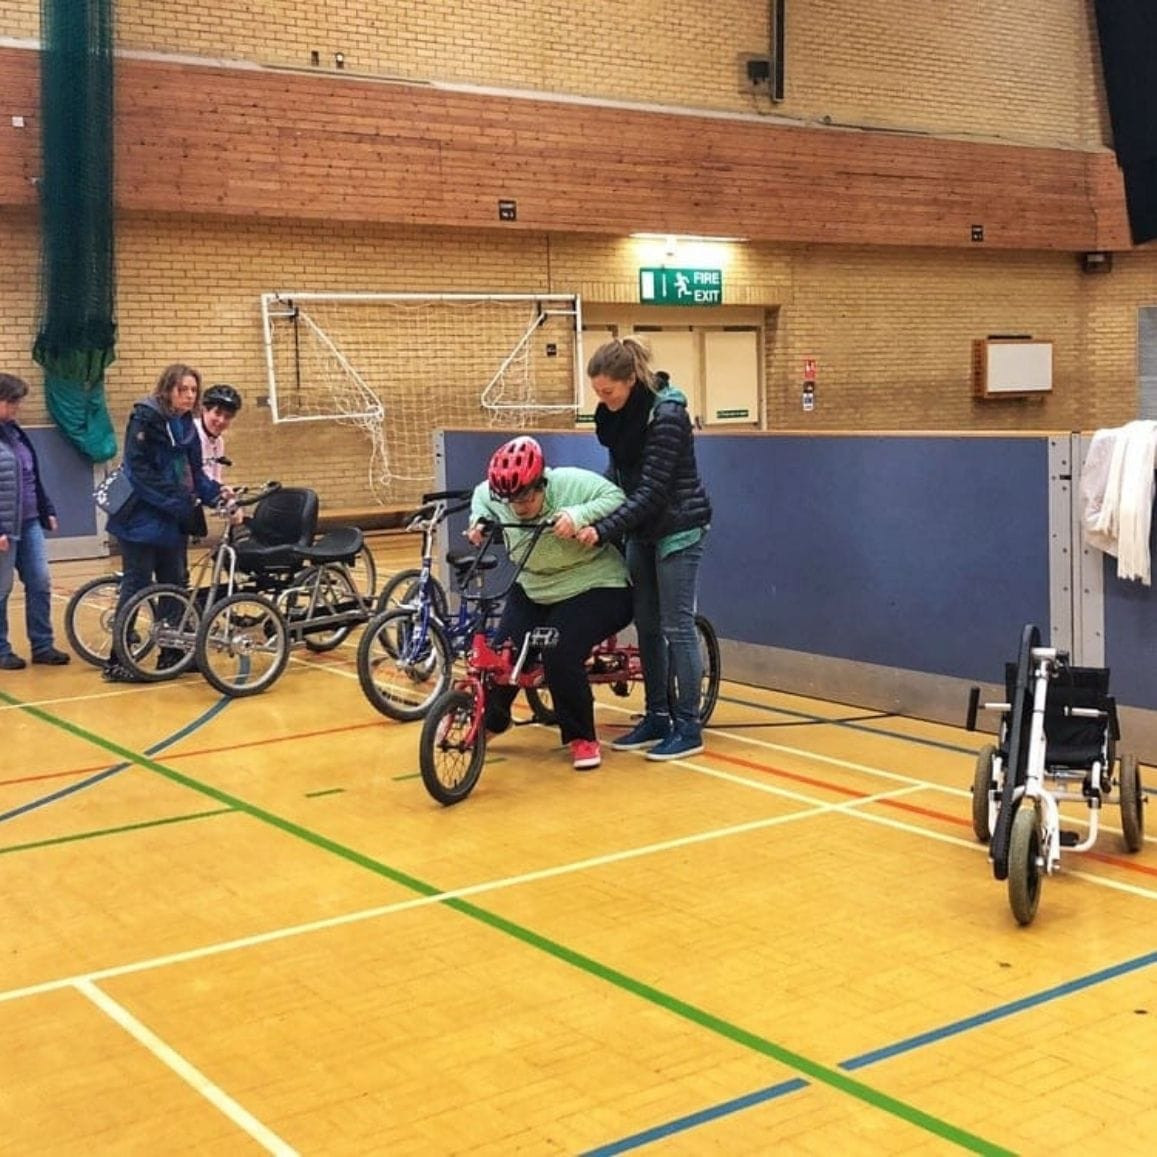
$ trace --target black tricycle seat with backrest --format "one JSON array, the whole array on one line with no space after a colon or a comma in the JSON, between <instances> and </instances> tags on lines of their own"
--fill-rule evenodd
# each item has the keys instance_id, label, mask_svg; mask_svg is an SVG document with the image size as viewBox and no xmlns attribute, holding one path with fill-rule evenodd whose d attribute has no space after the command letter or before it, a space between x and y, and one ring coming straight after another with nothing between
<instances>
[{"instance_id":1,"label":"black tricycle seat with backrest","mask_svg":"<svg viewBox=\"0 0 1157 1157\"><path fill-rule=\"evenodd\" d=\"M247 534L236 542L238 568L247 573L282 572L296 569L300 564L300 550L307 549L312 545L317 529L319 506L317 493L313 489L284 487L259 501L246 524Z\"/></svg>"}]
</instances>

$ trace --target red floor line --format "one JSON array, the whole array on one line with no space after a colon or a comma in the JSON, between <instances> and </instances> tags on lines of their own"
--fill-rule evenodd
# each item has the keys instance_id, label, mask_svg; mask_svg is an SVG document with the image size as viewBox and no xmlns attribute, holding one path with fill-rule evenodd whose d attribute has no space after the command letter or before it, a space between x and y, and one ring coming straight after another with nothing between
<instances>
[{"instance_id":1,"label":"red floor line","mask_svg":"<svg viewBox=\"0 0 1157 1157\"><path fill-rule=\"evenodd\" d=\"M185 751L174 749L165 753L166 760L173 760L263 746L278 743L389 725L391 721L383 719L364 723L347 724L343 726L253 740L245 742L233 742L222 746ZM0 780L0 787L89 774L105 769L109 764L105 763L94 766Z\"/></svg>"},{"instance_id":2,"label":"red floor line","mask_svg":"<svg viewBox=\"0 0 1157 1157\"><path fill-rule=\"evenodd\" d=\"M873 793L858 791L741 758L708 751L703 754L714 760L752 770L760 773L814 786L856 798L868 799ZM971 828L971 821L962 817L894 799L882 799L873 801L881 806L920 815L950 824ZM1132 859L1096 851L1080 853L1090 859L1117 867L1123 870L1149 876L1157 877L1157 868Z\"/></svg>"}]
</instances>

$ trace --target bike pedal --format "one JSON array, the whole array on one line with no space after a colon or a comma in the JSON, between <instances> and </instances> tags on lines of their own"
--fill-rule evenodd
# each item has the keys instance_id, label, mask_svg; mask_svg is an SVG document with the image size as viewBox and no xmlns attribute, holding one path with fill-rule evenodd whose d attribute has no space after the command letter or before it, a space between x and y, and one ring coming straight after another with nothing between
<instances>
[{"instance_id":1,"label":"bike pedal","mask_svg":"<svg viewBox=\"0 0 1157 1157\"><path fill-rule=\"evenodd\" d=\"M530 647L540 650L550 649L557 645L559 637L559 630L554 627L537 627L532 629L529 635Z\"/></svg>"}]
</instances>

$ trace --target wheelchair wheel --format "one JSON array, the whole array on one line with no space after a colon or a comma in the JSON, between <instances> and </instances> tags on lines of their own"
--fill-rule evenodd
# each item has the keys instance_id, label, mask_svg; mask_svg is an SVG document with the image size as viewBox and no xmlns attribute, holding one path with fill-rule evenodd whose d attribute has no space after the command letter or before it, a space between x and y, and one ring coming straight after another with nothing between
<instances>
[{"instance_id":1,"label":"wheelchair wheel","mask_svg":"<svg viewBox=\"0 0 1157 1157\"><path fill-rule=\"evenodd\" d=\"M280 609L292 622L294 607L299 608L302 615L307 615L299 625L306 626L311 618L338 618L345 617L351 621L320 632L301 631L306 648L315 653L324 653L337 647L349 636L355 624L352 620L358 610L359 595L349 576L339 567L327 564L317 568L307 568L295 576Z\"/></svg>"},{"instance_id":2,"label":"wheelchair wheel","mask_svg":"<svg viewBox=\"0 0 1157 1157\"><path fill-rule=\"evenodd\" d=\"M703 670L700 705L700 721L703 726L707 725L714 711L718 700L721 677L721 664L718 640L714 627L706 617L697 614L695 621Z\"/></svg>"},{"instance_id":3,"label":"wheelchair wheel","mask_svg":"<svg viewBox=\"0 0 1157 1157\"><path fill-rule=\"evenodd\" d=\"M456 689L446 692L433 703L423 724L419 745L419 758L422 781L429 794L444 807L463 801L471 792L479 779L485 757L486 742L485 729L475 718L475 696L470 692Z\"/></svg>"},{"instance_id":4,"label":"wheelchair wheel","mask_svg":"<svg viewBox=\"0 0 1157 1157\"><path fill-rule=\"evenodd\" d=\"M377 567L372 553L368 545L364 544L352 563L347 565L356 591L367 603L374 597L377 586Z\"/></svg>"},{"instance_id":5,"label":"wheelchair wheel","mask_svg":"<svg viewBox=\"0 0 1157 1157\"><path fill-rule=\"evenodd\" d=\"M544 684L538 688L527 687L525 691L526 698L531 709L534 722L543 725L552 726L557 724L557 716L553 707L553 702L549 688Z\"/></svg>"},{"instance_id":6,"label":"wheelchair wheel","mask_svg":"<svg viewBox=\"0 0 1157 1157\"><path fill-rule=\"evenodd\" d=\"M358 645L357 664L359 682L366 697L374 708L388 717L404 722L420 718L426 714L436 699L447 691L453 664L450 644L442 627L432 619L423 630L420 619L412 610L398 609L374 617L366 626Z\"/></svg>"},{"instance_id":7,"label":"wheelchair wheel","mask_svg":"<svg viewBox=\"0 0 1157 1157\"><path fill-rule=\"evenodd\" d=\"M284 618L270 600L259 594L241 592L234 594L214 604L205 615L197 635L195 650L197 663L202 674L212 687L223 695L234 698L249 696L264 691L278 679L287 665L289 654L288 630Z\"/></svg>"},{"instance_id":8,"label":"wheelchair wheel","mask_svg":"<svg viewBox=\"0 0 1157 1157\"><path fill-rule=\"evenodd\" d=\"M695 626L702 671L700 691L700 705L699 716L701 725L707 725L717 704L721 675L721 666L718 639L713 625L704 616L696 615ZM668 699L672 704L676 701L677 695L673 672L669 675L668 686Z\"/></svg>"},{"instance_id":9,"label":"wheelchair wheel","mask_svg":"<svg viewBox=\"0 0 1157 1157\"><path fill-rule=\"evenodd\" d=\"M103 575L89 580L76 590L68 601L64 616L65 632L73 651L85 662L101 668L112 655L113 639L113 626L120 587L120 575Z\"/></svg>"},{"instance_id":10,"label":"wheelchair wheel","mask_svg":"<svg viewBox=\"0 0 1157 1157\"><path fill-rule=\"evenodd\" d=\"M201 616L195 597L190 591L177 585L157 583L146 586L131 597L117 615L114 622L113 647L118 659L140 682L158 682L175 678L189 669L194 663L196 638Z\"/></svg>"},{"instance_id":11,"label":"wheelchair wheel","mask_svg":"<svg viewBox=\"0 0 1157 1157\"><path fill-rule=\"evenodd\" d=\"M997 749L992 745L986 745L979 751L977 756L972 787L972 824L975 836L980 843L987 844L991 838L992 832L990 821L990 794L994 787L994 763Z\"/></svg>"},{"instance_id":12,"label":"wheelchair wheel","mask_svg":"<svg viewBox=\"0 0 1157 1157\"><path fill-rule=\"evenodd\" d=\"M1119 797L1123 838L1126 849L1132 853L1141 850L1144 842L1144 800L1137 757L1131 754L1123 754L1120 759L1119 772Z\"/></svg>"},{"instance_id":13,"label":"wheelchair wheel","mask_svg":"<svg viewBox=\"0 0 1157 1157\"><path fill-rule=\"evenodd\" d=\"M418 582L421 574L420 570L412 568L398 572L384 585L375 602L375 614L382 614L388 611L414 606L418 597ZM433 612L440 622L445 623L449 616L449 605L447 593L439 580L432 575L428 580L428 590Z\"/></svg>"},{"instance_id":14,"label":"wheelchair wheel","mask_svg":"<svg viewBox=\"0 0 1157 1157\"><path fill-rule=\"evenodd\" d=\"M1035 916L1039 902L1042 879L1040 827L1036 808L1024 803L1017 811L1013 819L1009 844L1008 865L1008 889L1010 905L1017 921L1021 926L1030 924Z\"/></svg>"}]
</instances>

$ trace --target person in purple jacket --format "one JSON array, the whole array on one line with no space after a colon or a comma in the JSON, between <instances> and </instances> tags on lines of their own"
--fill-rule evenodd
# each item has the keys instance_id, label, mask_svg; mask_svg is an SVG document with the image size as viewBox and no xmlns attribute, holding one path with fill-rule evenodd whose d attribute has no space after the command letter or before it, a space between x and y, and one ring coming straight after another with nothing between
<instances>
[{"instance_id":1,"label":"person in purple jacket","mask_svg":"<svg viewBox=\"0 0 1157 1157\"><path fill-rule=\"evenodd\" d=\"M30 441L15 419L18 409L28 390L27 382L17 376L0 372L0 670L19 670L26 667L26 660L13 651L8 636L8 600L18 573L25 588L25 619L33 664L66 665L71 656L55 647L51 614L51 586L44 532L58 530L57 514L42 484L37 457Z\"/></svg>"}]
</instances>

